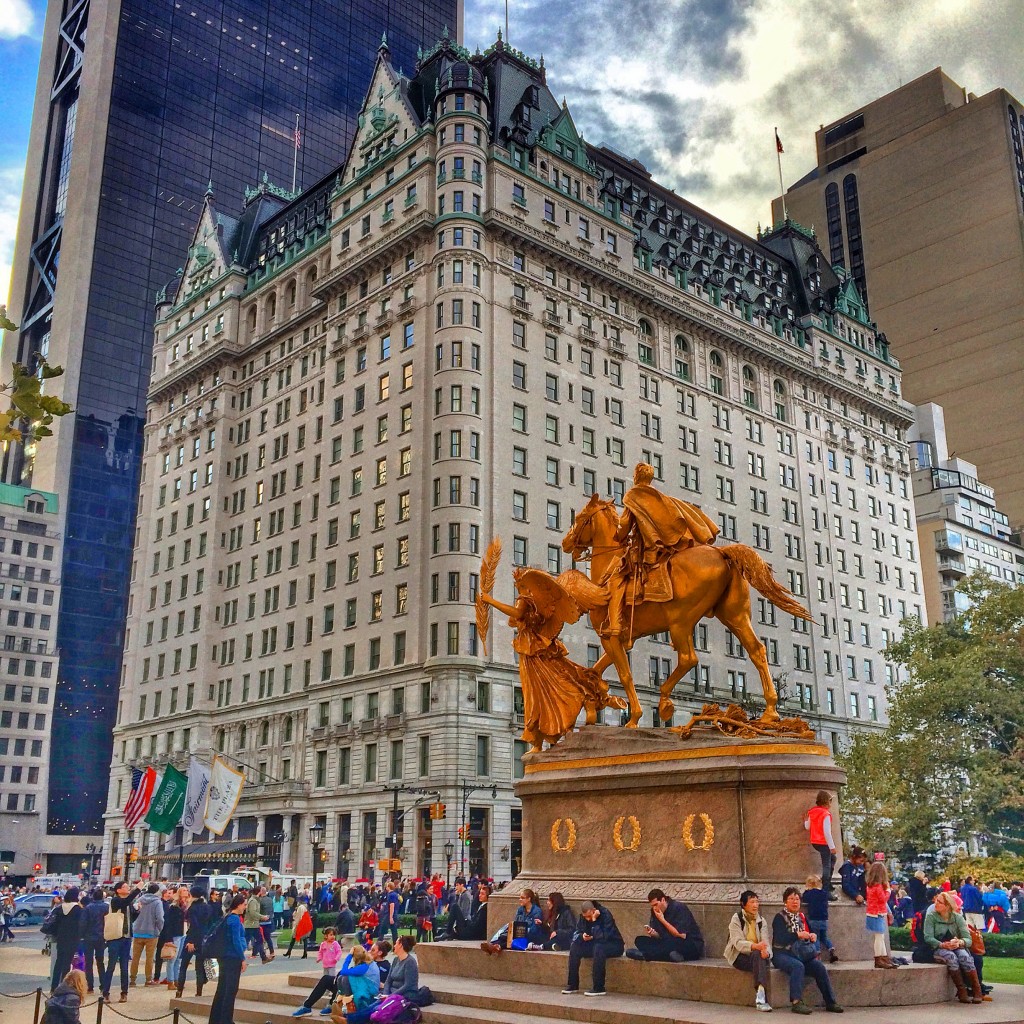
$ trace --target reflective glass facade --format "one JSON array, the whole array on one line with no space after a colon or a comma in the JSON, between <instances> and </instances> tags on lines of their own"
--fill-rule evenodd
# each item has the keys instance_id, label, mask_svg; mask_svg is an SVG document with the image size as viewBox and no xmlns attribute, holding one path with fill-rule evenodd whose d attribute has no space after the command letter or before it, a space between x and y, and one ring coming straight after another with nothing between
<instances>
[{"instance_id":1,"label":"reflective glass facade","mask_svg":"<svg viewBox=\"0 0 1024 1024\"><path fill-rule=\"evenodd\" d=\"M62 651L61 676L53 722L53 759L48 815L50 833L101 832L122 652L155 296L183 263L209 182L224 209L241 208L243 189L264 175L286 189L292 184L296 114L302 138L296 165L297 185L309 187L343 161L384 31L396 66L414 67L418 45L428 45L457 24L457 0L299 2L171 0L125 1L121 7L108 125L77 125L77 132L107 130L101 195L78 199L99 206L83 355L71 473L65 501L68 511L58 643Z\"/></svg>"}]
</instances>

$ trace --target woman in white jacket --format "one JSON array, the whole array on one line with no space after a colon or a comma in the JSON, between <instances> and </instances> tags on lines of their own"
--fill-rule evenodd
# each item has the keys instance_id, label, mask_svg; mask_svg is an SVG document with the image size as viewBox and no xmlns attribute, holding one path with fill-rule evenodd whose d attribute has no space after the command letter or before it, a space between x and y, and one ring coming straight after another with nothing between
<instances>
[{"instance_id":1,"label":"woman in white jacket","mask_svg":"<svg viewBox=\"0 0 1024 1024\"><path fill-rule=\"evenodd\" d=\"M730 920L728 941L723 955L735 968L752 974L756 991L755 1006L758 1011L771 1012L766 993L768 987L772 953L769 928L759 913L759 898L755 892L746 889L740 896L740 909Z\"/></svg>"}]
</instances>

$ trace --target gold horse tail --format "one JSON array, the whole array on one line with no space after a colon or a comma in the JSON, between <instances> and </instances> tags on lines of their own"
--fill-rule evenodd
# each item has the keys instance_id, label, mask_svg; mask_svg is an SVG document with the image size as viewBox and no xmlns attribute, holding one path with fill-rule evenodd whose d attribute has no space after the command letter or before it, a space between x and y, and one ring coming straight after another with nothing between
<instances>
[{"instance_id":1,"label":"gold horse tail","mask_svg":"<svg viewBox=\"0 0 1024 1024\"><path fill-rule=\"evenodd\" d=\"M742 544L734 544L717 549L735 571L755 589L781 610L794 616L813 621L811 613L797 601L793 594L774 578L771 568L754 549Z\"/></svg>"},{"instance_id":2,"label":"gold horse tail","mask_svg":"<svg viewBox=\"0 0 1024 1024\"><path fill-rule=\"evenodd\" d=\"M564 570L557 578L557 581L573 598L581 610L586 613L607 605L609 600L607 589L599 584L595 583L586 575L575 569Z\"/></svg>"}]
</instances>

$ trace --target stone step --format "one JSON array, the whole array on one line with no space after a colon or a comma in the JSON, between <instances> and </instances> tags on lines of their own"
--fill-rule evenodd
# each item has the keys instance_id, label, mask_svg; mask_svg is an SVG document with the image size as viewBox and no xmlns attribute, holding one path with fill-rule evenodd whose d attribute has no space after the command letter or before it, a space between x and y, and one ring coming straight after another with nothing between
<instances>
[{"instance_id":1,"label":"stone step","mask_svg":"<svg viewBox=\"0 0 1024 1024\"><path fill-rule=\"evenodd\" d=\"M686 1001L746 1006L752 1002L752 979L723 960L708 959L685 964L636 962L621 957L607 963L606 986L609 992L627 995L645 996L655 993ZM437 943L417 949L421 977L433 988L433 980L440 977L514 982L560 989L566 984L568 954L557 952L506 952L493 957L467 943ZM895 970L880 970L864 961L828 965L837 1000L844 1006L887 1006L932 1004L950 1001L954 991L943 966L912 964ZM788 991L788 979L781 971L771 970L770 998L785 1004ZM811 982L804 989L804 999L811 1005L823 1005L816 987ZM581 983L584 988L590 983L590 960L582 961Z\"/></svg>"}]
</instances>

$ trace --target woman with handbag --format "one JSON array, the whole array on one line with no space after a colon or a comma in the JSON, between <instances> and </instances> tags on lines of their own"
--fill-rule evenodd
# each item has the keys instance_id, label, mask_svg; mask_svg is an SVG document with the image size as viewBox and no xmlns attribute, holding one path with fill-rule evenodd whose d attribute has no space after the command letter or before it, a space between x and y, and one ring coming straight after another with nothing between
<instances>
[{"instance_id":1,"label":"woman with handbag","mask_svg":"<svg viewBox=\"0 0 1024 1024\"><path fill-rule=\"evenodd\" d=\"M176 977L176 996L182 998L189 964L194 956L196 965L196 995L201 996L208 978L205 968L205 959L203 951L203 939L212 927L222 916L217 906L206 901L202 886L193 886L190 891L190 901L185 912L185 932L181 955Z\"/></svg>"},{"instance_id":2,"label":"woman with handbag","mask_svg":"<svg viewBox=\"0 0 1024 1024\"><path fill-rule=\"evenodd\" d=\"M783 909L773 918L772 933L772 964L789 976L789 994L792 1012L804 1015L813 1012L801 999L806 976L810 975L816 983L825 1003L827 1012L840 1013L844 1010L836 1001L827 969L819 959L815 933L810 931L806 918L800 909L800 889L791 886L783 891Z\"/></svg>"}]
</instances>

